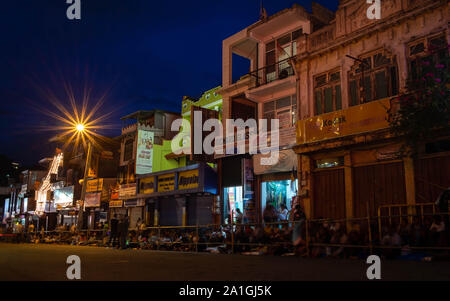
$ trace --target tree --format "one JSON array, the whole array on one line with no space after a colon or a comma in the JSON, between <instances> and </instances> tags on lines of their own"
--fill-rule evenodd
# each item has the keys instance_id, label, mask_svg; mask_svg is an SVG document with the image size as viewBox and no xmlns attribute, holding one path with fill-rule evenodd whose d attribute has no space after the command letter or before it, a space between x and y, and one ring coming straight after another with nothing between
<instances>
[{"instance_id":1,"label":"tree","mask_svg":"<svg viewBox=\"0 0 450 301\"><path fill-rule=\"evenodd\" d=\"M449 90L450 86L449 81L450 74L449 70L450 64L448 49L445 56L446 57L435 63L433 59L421 61L421 67L415 79L410 78L407 87L407 93L401 95L395 99L389 115L389 120L391 131L397 136L403 136L405 140L402 150L403 154L415 156L418 152L418 147L420 143L434 138L438 136L446 135L450 134L450 107ZM432 58L432 50L427 58Z\"/></svg>"}]
</instances>

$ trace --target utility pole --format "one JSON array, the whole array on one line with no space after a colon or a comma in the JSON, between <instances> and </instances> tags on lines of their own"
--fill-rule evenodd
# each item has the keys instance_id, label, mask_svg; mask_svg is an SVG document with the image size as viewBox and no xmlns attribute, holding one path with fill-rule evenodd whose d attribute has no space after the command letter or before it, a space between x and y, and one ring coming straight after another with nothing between
<instances>
[{"instance_id":1,"label":"utility pole","mask_svg":"<svg viewBox=\"0 0 450 301\"><path fill-rule=\"evenodd\" d=\"M85 206L85 198L87 183L87 181L89 173L89 169L91 161L92 153L92 145L90 141L89 140L88 145L87 155L86 162L84 172L83 182L82 186L81 199L82 202L79 210L78 219L78 228L80 231L83 227L83 213Z\"/></svg>"}]
</instances>

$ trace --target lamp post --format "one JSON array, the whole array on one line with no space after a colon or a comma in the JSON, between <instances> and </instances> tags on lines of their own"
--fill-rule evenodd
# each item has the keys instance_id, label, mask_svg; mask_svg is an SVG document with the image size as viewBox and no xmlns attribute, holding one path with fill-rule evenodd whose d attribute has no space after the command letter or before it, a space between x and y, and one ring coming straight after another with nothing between
<instances>
[{"instance_id":1,"label":"lamp post","mask_svg":"<svg viewBox=\"0 0 450 301\"><path fill-rule=\"evenodd\" d=\"M87 184L87 180L89 173L89 168L91 160L92 152L92 145L90 141L88 141L88 147L86 160L83 179L81 197L82 204L80 204L80 207L78 215L78 228L80 231L83 227L83 214L85 203L85 197ZM76 126L76 130L81 133L83 132L85 128L83 124L79 124Z\"/></svg>"}]
</instances>

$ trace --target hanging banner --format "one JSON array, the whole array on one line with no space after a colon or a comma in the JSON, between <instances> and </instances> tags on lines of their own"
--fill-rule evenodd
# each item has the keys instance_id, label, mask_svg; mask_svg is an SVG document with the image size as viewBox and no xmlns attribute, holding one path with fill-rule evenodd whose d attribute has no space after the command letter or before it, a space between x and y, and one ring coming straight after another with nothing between
<instances>
[{"instance_id":1,"label":"hanging banner","mask_svg":"<svg viewBox=\"0 0 450 301\"><path fill-rule=\"evenodd\" d=\"M198 188L199 184L199 173L198 169L194 169L196 170L192 170L181 172L179 172L178 179L178 190L180 190Z\"/></svg>"},{"instance_id":2,"label":"hanging banner","mask_svg":"<svg viewBox=\"0 0 450 301\"><path fill-rule=\"evenodd\" d=\"M93 193L86 193L85 198L85 207L98 207L100 206L101 196L101 192L97 192Z\"/></svg>"},{"instance_id":3,"label":"hanging banner","mask_svg":"<svg viewBox=\"0 0 450 301\"><path fill-rule=\"evenodd\" d=\"M154 192L154 185L155 177L146 177L148 178L143 178L139 180L139 193L142 194L149 194Z\"/></svg>"},{"instance_id":4,"label":"hanging banner","mask_svg":"<svg viewBox=\"0 0 450 301\"><path fill-rule=\"evenodd\" d=\"M173 173L168 174L159 176L158 177L158 192L160 192L173 191L175 187L175 174Z\"/></svg>"},{"instance_id":5,"label":"hanging banner","mask_svg":"<svg viewBox=\"0 0 450 301\"><path fill-rule=\"evenodd\" d=\"M136 163L136 174L144 174L151 173L152 171L153 153L153 149L154 133L150 131L138 130L137 152Z\"/></svg>"},{"instance_id":6,"label":"hanging banner","mask_svg":"<svg viewBox=\"0 0 450 301\"><path fill-rule=\"evenodd\" d=\"M103 179L94 179L96 180L91 180L87 181L86 190L86 192L93 192L102 191L103 187Z\"/></svg>"}]
</instances>

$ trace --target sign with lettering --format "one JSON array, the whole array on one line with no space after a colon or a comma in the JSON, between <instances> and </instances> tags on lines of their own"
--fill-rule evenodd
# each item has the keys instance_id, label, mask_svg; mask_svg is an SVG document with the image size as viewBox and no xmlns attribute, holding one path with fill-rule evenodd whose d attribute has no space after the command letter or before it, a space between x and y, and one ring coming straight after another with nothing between
<instances>
[{"instance_id":1,"label":"sign with lettering","mask_svg":"<svg viewBox=\"0 0 450 301\"><path fill-rule=\"evenodd\" d=\"M154 192L154 185L155 177L152 176L152 177L141 178L139 181L139 193L142 194L149 194Z\"/></svg>"},{"instance_id":2,"label":"sign with lettering","mask_svg":"<svg viewBox=\"0 0 450 301\"><path fill-rule=\"evenodd\" d=\"M198 188L199 184L199 173L198 169L194 169L196 170L191 170L187 171L179 172L178 177L178 190L180 190Z\"/></svg>"},{"instance_id":3,"label":"sign with lettering","mask_svg":"<svg viewBox=\"0 0 450 301\"><path fill-rule=\"evenodd\" d=\"M132 183L130 184L126 184L120 185L119 192L119 198L130 197L135 196L136 194L136 183Z\"/></svg>"},{"instance_id":4,"label":"sign with lettering","mask_svg":"<svg viewBox=\"0 0 450 301\"><path fill-rule=\"evenodd\" d=\"M123 201L121 200L116 200L114 201L110 201L109 203L109 207L112 208L119 208L123 207Z\"/></svg>"},{"instance_id":5,"label":"sign with lettering","mask_svg":"<svg viewBox=\"0 0 450 301\"><path fill-rule=\"evenodd\" d=\"M138 130L137 152L136 163L136 174L146 174L152 172L153 158L153 149L154 133L150 131Z\"/></svg>"},{"instance_id":6,"label":"sign with lettering","mask_svg":"<svg viewBox=\"0 0 450 301\"><path fill-rule=\"evenodd\" d=\"M158 176L158 192L173 191L175 188L175 174L173 173L169 173L171 174L162 175Z\"/></svg>"},{"instance_id":7,"label":"sign with lettering","mask_svg":"<svg viewBox=\"0 0 450 301\"><path fill-rule=\"evenodd\" d=\"M308 119L298 121L297 126L297 143L300 144L313 142L345 136L367 132L388 128L389 124L386 118L390 105L390 99L384 99L350 107L347 109L315 116Z\"/></svg>"},{"instance_id":8,"label":"sign with lettering","mask_svg":"<svg viewBox=\"0 0 450 301\"><path fill-rule=\"evenodd\" d=\"M85 207L98 207L100 206L101 198L101 192L96 192L92 193L86 193L85 198Z\"/></svg>"},{"instance_id":9,"label":"sign with lettering","mask_svg":"<svg viewBox=\"0 0 450 301\"><path fill-rule=\"evenodd\" d=\"M86 192L93 192L102 191L103 187L103 179L94 179L96 180L91 180L87 181L86 190Z\"/></svg>"}]
</instances>

